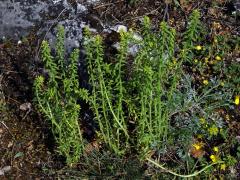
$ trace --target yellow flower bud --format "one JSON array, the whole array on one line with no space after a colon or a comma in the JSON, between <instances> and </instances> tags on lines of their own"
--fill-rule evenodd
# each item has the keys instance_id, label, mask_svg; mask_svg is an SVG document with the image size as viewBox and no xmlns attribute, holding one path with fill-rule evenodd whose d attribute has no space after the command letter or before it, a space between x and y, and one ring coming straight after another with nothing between
<instances>
[{"instance_id":1,"label":"yellow flower bud","mask_svg":"<svg viewBox=\"0 0 240 180\"><path fill-rule=\"evenodd\" d=\"M220 169L224 171L225 171L226 167L226 164L221 164Z\"/></svg>"},{"instance_id":2,"label":"yellow flower bud","mask_svg":"<svg viewBox=\"0 0 240 180\"><path fill-rule=\"evenodd\" d=\"M203 118L200 118L199 120L201 124L205 124L206 122L207 121Z\"/></svg>"},{"instance_id":3,"label":"yellow flower bud","mask_svg":"<svg viewBox=\"0 0 240 180\"><path fill-rule=\"evenodd\" d=\"M217 147L215 147L214 146L213 151L218 152L219 152L219 148Z\"/></svg>"},{"instance_id":4,"label":"yellow flower bud","mask_svg":"<svg viewBox=\"0 0 240 180\"><path fill-rule=\"evenodd\" d=\"M206 85L210 84L209 83L209 81L207 80L203 80L203 84Z\"/></svg>"},{"instance_id":5,"label":"yellow flower bud","mask_svg":"<svg viewBox=\"0 0 240 180\"><path fill-rule=\"evenodd\" d=\"M193 146L196 150L200 150L201 148L202 147L197 144L193 144Z\"/></svg>"},{"instance_id":6,"label":"yellow flower bud","mask_svg":"<svg viewBox=\"0 0 240 180\"><path fill-rule=\"evenodd\" d=\"M200 150L203 146L204 148L204 143L200 142L196 143L192 145L196 150Z\"/></svg>"},{"instance_id":7,"label":"yellow flower bud","mask_svg":"<svg viewBox=\"0 0 240 180\"><path fill-rule=\"evenodd\" d=\"M237 106L238 105L240 104L240 96L238 94L235 98L234 102Z\"/></svg>"},{"instance_id":8,"label":"yellow flower bud","mask_svg":"<svg viewBox=\"0 0 240 180\"><path fill-rule=\"evenodd\" d=\"M221 57L217 55L215 58L215 59L219 61L223 59Z\"/></svg>"},{"instance_id":9,"label":"yellow flower bud","mask_svg":"<svg viewBox=\"0 0 240 180\"><path fill-rule=\"evenodd\" d=\"M202 50L202 46L198 45L194 48L199 51Z\"/></svg>"}]
</instances>

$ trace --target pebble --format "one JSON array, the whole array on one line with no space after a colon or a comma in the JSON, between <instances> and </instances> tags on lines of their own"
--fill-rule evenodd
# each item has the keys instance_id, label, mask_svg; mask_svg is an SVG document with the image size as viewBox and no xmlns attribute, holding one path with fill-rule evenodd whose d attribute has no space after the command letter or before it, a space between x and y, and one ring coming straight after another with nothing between
<instances>
[{"instance_id":1,"label":"pebble","mask_svg":"<svg viewBox=\"0 0 240 180\"><path fill-rule=\"evenodd\" d=\"M100 0L87 0L87 3L92 4L98 3Z\"/></svg>"},{"instance_id":2,"label":"pebble","mask_svg":"<svg viewBox=\"0 0 240 180\"><path fill-rule=\"evenodd\" d=\"M53 0L54 5L55 4L60 2L61 1L63 0Z\"/></svg>"},{"instance_id":3,"label":"pebble","mask_svg":"<svg viewBox=\"0 0 240 180\"><path fill-rule=\"evenodd\" d=\"M11 170L11 166L6 166L1 169L0 170L0 176L2 176L7 172Z\"/></svg>"},{"instance_id":4,"label":"pebble","mask_svg":"<svg viewBox=\"0 0 240 180\"><path fill-rule=\"evenodd\" d=\"M83 5L78 3L77 6L77 13L82 13L87 11L87 8Z\"/></svg>"},{"instance_id":5,"label":"pebble","mask_svg":"<svg viewBox=\"0 0 240 180\"><path fill-rule=\"evenodd\" d=\"M32 109L31 108L31 103L27 102L28 103L24 103L20 105L20 110L25 111Z\"/></svg>"},{"instance_id":6,"label":"pebble","mask_svg":"<svg viewBox=\"0 0 240 180\"><path fill-rule=\"evenodd\" d=\"M111 28L111 29L119 33L121 32L119 31L127 32L127 27L123 25L117 25Z\"/></svg>"}]
</instances>

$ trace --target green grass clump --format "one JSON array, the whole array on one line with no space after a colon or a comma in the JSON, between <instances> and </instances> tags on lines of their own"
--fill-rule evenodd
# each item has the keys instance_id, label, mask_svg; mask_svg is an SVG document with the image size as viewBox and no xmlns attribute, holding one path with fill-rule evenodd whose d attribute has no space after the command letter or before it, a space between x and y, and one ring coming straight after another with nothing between
<instances>
[{"instance_id":1,"label":"green grass clump","mask_svg":"<svg viewBox=\"0 0 240 180\"><path fill-rule=\"evenodd\" d=\"M79 117L80 106L77 102L78 99L83 97L85 91L80 89L78 79L77 67L79 52L78 48L72 52L67 62L65 59L64 36L64 28L60 25L58 29L58 34L56 48L56 57L51 56L51 50L47 41L42 41L41 52L41 57L44 63L44 67L48 73L48 77L39 76L36 78L34 83L35 99L40 112L42 112L46 118L52 125L52 131L55 138L58 146L58 150L59 154L64 156L68 165L78 162L81 154L82 154L84 146L82 135L80 128Z\"/></svg>"}]
</instances>

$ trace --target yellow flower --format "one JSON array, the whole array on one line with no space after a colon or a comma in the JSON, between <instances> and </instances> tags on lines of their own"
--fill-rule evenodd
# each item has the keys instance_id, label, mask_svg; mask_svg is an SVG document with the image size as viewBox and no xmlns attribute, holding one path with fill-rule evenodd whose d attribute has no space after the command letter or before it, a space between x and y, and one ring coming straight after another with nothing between
<instances>
[{"instance_id":1,"label":"yellow flower","mask_svg":"<svg viewBox=\"0 0 240 180\"><path fill-rule=\"evenodd\" d=\"M200 150L201 148L201 146L197 144L193 144L193 146L196 150Z\"/></svg>"},{"instance_id":2,"label":"yellow flower","mask_svg":"<svg viewBox=\"0 0 240 180\"><path fill-rule=\"evenodd\" d=\"M225 85L224 82L221 82L220 85L223 86Z\"/></svg>"},{"instance_id":3,"label":"yellow flower","mask_svg":"<svg viewBox=\"0 0 240 180\"><path fill-rule=\"evenodd\" d=\"M219 131L218 129L219 128L215 126L217 125L212 125L208 130L211 136L212 135L217 135Z\"/></svg>"},{"instance_id":4,"label":"yellow flower","mask_svg":"<svg viewBox=\"0 0 240 180\"><path fill-rule=\"evenodd\" d=\"M200 150L204 145L204 143L200 142L196 143L191 145L197 150Z\"/></svg>"},{"instance_id":5,"label":"yellow flower","mask_svg":"<svg viewBox=\"0 0 240 180\"><path fill-rule=\"evenodd\" d=\"M199 120L201 124L205 124L206 122L205 118L200 118Z\"/></svg>"},{"instance_id":6,"label":"yellow flower","mask_svg":"<svg viewBox=\"0 0 240 180\"><path fill-rule=\"evenodd\" d=\"M202 50L202 46L198 45L194 48L199 51L200 50Z\"/></svg>"},{"instance_id":7,"label":"yellow flower","mask_svg":"<svg viewBox=\"0 0 240 180\"><path fill-rule=\"evenodd\" d=\"M219 148L215 146L213 149L215 152L219 152Z\"/></svg>"},{"instance_id":8,"label":"yellow flower","mask_svg":"<svg viewBox=\"0 0 240 180\"><path fill-rule=\"evenodd\" d=\"M223 59L218 55L214 58L219 61Z\"/></svg>"},{"instance_id":9,"label":"yellow flower","mask_svg":"<svg viewBox=\"0 0 240 180\"><path fill-rule=\"evenodd\" d=\"M194 59L194 62L197 63L199 61L196 59Z\"/></svg>"},{"instance_id":10,"label":"yellow flower","mask_svg":"<svg viewBox=\"0 0 240 180\"><path fill-rule=\"evenodd\" d=\"M238 94L235 98L234 102L237 106L238 105L240 104L240 96Z\"/></svg>"},{"instance_id":11,"label":"yellow flower","mask_svg":"<svg viewBox=\"0 0 240 180\"><path fill-rule=\"evenodd\" d=\"M225 171L226 167L226 164L221 164L220 169L224 171Z\"/></svg>"},{"instance_id":12,"label":"yellow flower","mask_svg":"<svg viewBox=\"0 0 240 180\"><path fill-rule=\"evenodd\" d=\"M214 163L218 161L218 157L217 156L212 154L210 157L210 158L212 161Z\"/></svg>"},{"instance_id":13,"label":"yellow flower","mask_svg":"<svg viewBox=\"0 0 240 180\"><path fill-rule=\"evenodd\" d=\"M209 83L209 81L205 79L204 81L203 79L203 84L206 85L210 84Z\"/></svg>"}]
</instances>

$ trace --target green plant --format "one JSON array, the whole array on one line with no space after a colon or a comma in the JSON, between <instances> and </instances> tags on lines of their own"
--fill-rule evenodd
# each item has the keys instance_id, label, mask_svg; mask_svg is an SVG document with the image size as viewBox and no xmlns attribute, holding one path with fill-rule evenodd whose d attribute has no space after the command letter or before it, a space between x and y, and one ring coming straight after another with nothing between
<instances>
[{"instance_id":1,"label":"green plant","mask_svg":"<svg viewBox=\"0 0 240 180\"><path fill-rule=\"evenodd\" d=\"M145 16L144 20L143 33L143 39L140 45L140 49L138 54L134 60L132 79L132 86L135 91L136 92L132 95L136 114L137 124L137 136L138 146L140 153L144 154L151 150L158 149L164 140L167 140L167 136L169 125L169 120L174 102L173 94L175 93L179 78L179 67L177 63L174 59L175 37L175 30L171 28L163 21L160 25L160 29L159 33L153 33L151 30L151 24L149 18Z\"/></svg>"},{"instance_id":2,"label":"green plant","mask_svg":"<svg viewBox=\"0 0 240 180\"><path fill-rule=\"evenodd\" d=\"M64 156L68 165L78 162L79 159L84 147L84 144L80 127L79 117L80 105L76 102L80 98L86 98L86 91L79 88L77 68L79 50L77 48L72 52L68 61L65 60L64 35L64 28L60 25L58 29L56 49L56 57L54 58L51 54L51 50L47 41L42 41L41 52L41 57L44 63L44 67L48 73L48 77L38 76L35 80L34 84L35 98L38 109L43 113L46 118L52 125L52 131L55 138L58 146L58 150L59 154Z\"/></svg>"},{"instance_id":3,"label":"green plant","mask_svg":"<svg viewBox=\"0 0 240 180\"><path fill-rule=\"evenodd\" d=\"M90 78L91 90L90 102L99 126L99 135L110 148L117 154L123 154L125 153L129 138L134 145L139 150L139 154L145 157L146 153L159 149L164 141L168 141L169 120L175 112L177 107L175 101L181 96L181 92L177 88L181 78L182 70L181 63L187 59L190 59L194 50L194 42L199 41L200 15L195 10L190 18L190 24L183 38L182 50L176 58L175 41L176 32L163 21L160 25L160 31L156 32L152 32L150 19L145 16L142 30L143 40L135 40L132 32L120 33L121 37L119 53L114 57L111 63L107 62L104 58L104 51L102 45L102 40L100 36L92 36L87 29L85 32L85 46L88 64L88 69ZM133 62L131 72L127 74L126 69L128 57L127 56L128 47L134 43L139 46L139 51ZM127 127L129 118L134 118L136 125L136 134L129 132ZM126 81L126 75L128 80Z\"/></svg>"},{"instance_id":4,"label":"green plant","mask_svg":"<svg viewBox=\"0 0 240 180\"><path fill-rule=\"evenodd\" d=\"M231 64L227 66L224 70L227 77L226 78L227 82L226 83L226 88L233 89L231 90L235 93L233 94L239 95L240 93L240 80L239 76L235 76L239 71L240 73L240 66L239 62L232 62Z\"/></svg>"},{"instance_id":5,"label":"green plant","mask_svg":"<svg viewBox=\"0 0 240 180\"><path fill-rule=\"evenodd\" d=\"M191 50L194 46L194 42L197 42L201 40L202 38L201 36L203 32L203 26L200 20L200 14L198 10L194 10L190 16L188 22L187 28L185 32L183 34L183 40L184 48L186 49L190 48Z\"/></svg>"},{"instance_id":6,"label":"green plant","mask_svg":"<svg viewBox=\"0 0 240 180\"><path fill-rule=\"evenodd\" d=\"M124 111L124 97L126 92L124 79L124 72L123 67L126 62L126 59L128 47L128 41L129 37L127 33L121 32L120 52L117 56L117 63L111 64L104 62L104 54L102 44L102 38L99 36L92 37L87 29L85 31L85 47L87 56L89 76L90 76L89 82L92 87L92 91L89 100L90 102L100 129L99 135L104 141L116 154L120 155L124 154L128 147L128 143L129 135L127 129L127 116Z\"/></svg>"},{"instance_id":7,"label":"green plant","mask_svg":"<svg viewBox=\"0 0 240 180\"><path fill-rule=\"evenodd\" d=\"M213 171L213 167L210 169L211 165L208 165L208 160L199 158L196 162L193 157L189 156L189 144L200 132L204 134L206 139L205 140L209 142L214 141L217 135L219 139L226 128L222 118L218 115L216 111L221 108L225 108L230 105L229 98L231 98L231 94L220 92L221 86L218 80L207 81L207 84L204 84L199 88L195 78L184 68L185 72L179 73L181 81L176 85L178 85L173 94L174 100L173 107L174 111L169 111L168 119L171 119L172 125L168 125L169 130L168 137L161 145L176 149L178 157L182 160L179 162L185 163L185 166L179 165L173 169L181 171L183 167L185 171L192 172L201 167L205 167L202 170L187 176L168 171L170 174L174 174L175 176L188 177L192 177L203 171L208 175ZM193 62L196 57L200 57L204 55L204 53L212 53L214 54L210 56L213 57L220 65L220 60L226 52L217 49L216 51L212 52L214 50L211 46L206 48L201 42L204 37L204 28L201 27L200 16L199 12L194 11L190 18L190 21L186 31L183 35L179 50L181 49L176 59L178 65L185 65L192 67ZM201 127L199 115L203 115L208 118L210 127ZM161 158L164 153L164 148L160 148L158 151ZM207 153L203 150L200 150L196 153ZM163 166L159 165L157 166L165 170L166 170ZM197 70L201 70L206 67L201 67ZM147 102L152 102L149 97ZM170 70L166 68L168 73ZM181 67L177 70L181 71ZM143 74L144 70L140 73ZM153 46L151 49L155 49ZM169 100L165 101L169 103ZM216 56L220 54L220 56Z\"/></svg>"},{"instance_id":8,"label":"green plant","mask_svg":"<svg viewBox=\"0 0 240 180\"><path fill-rule=\"evenodd\" d=\"M171 28L164 22L160 24L160 34L151 32L151 24L149 18L145 16L143 31L143 38L142 42L134 40L132 32L121 32L120 47L119 52L114 59L114 63L107 63L103 56L103 50L101 36L91 37L88 30L85 31L85 46L87 57L90 79L90 83L92 87L92 95L90 98L91 105L98 123L100 131L99 134L115 153L120 154L124 153L128 144L129 134L127 127L127 121L132 115L136 119L137 127L136 126L137 136L137 146L139 149L139 154L143 155L154 148L159 147L161 143L166 137L169 124L169 115L174 103L173 94L176 89L179 76L179 66L174 62L175 30ZM137 43L140 48L138 55L135 57L133 67L129 76L129 81L126 83L126 73L128 47L132 43ZM133 142L134 137L130 138Z\"/></svg>"},{"instance_id":9,"label":"green plant","mask_svg":"<svg viewBox=\"0 0 240 180\"><path fill-rule=\"evenodd\" d=\"M210 65L219 70L224 64L221 60L228 47L222 49L215 45L201 43L206 31L202 26L199 12L195 10L190 17L186 32L182 35L180 44L176 44L176 31L165 22L161 23L159 29L154 32L149 18L145 16L141 33L142 38L134 39L134 31L120 32L120 39L118 53L112 54L111 58L107 59L101 36L91 34L89 30L85 29L84 47L86 51L86 57L88 68L90 89L88 93L85 89L80 89L77 76L77 62L78 54L77 50L73 51L68 62L64 56L64 37L63 28L59 29L58 39L56 47L56 58L52 58L48 43L44 41L42 45L42 58L48 71L48 76L45 81L42 76L37 77L35 83L35 93L39 108L52 123L53 131L59 146L58 151L66 157L69 164L73 163L78 161L84 145L79 125L78 116L80 107L77 103L78 98L88 100L98 126L97 135L98 140L103 141L114 154L119 158L132 150L137 150L139 158L150 162L173 175L181 177L191 177L209 175L214 169L213 165L221 163L226 154L215 151L218 147L208 145L208 150L205 145L217 138L227 139L228 134L224 120L216 111L230 105L229 99L233 96L223 89L220 91L222 86L218 78L210 79L210 74L204 75L210 64L202 62L197 64L194 59L203 59L207 57L218 63ZM167 153L166 149L173 149L180 165L178 167L174 165L167 167L176 170L174 172L151 160L147 155L152 154L162 156ZM193 67L197 69L194 75L198 73L206 79L198 81L185 66ZM133 44L139 48L136 56L129 56L129 48ZM106 168L110 171L114 172L116 168L110 164ZM233 75L239 68L234 65L231 69ZM87 167L91 163L92 159L85 158ZM183 175L179 172L187 172L191 175Z\"/></svg>"},{"instance_id":10,"label":"green plant","mask_svg":"<svg viewBox=\"0 0 240 180\"><path fill-rule=\"evenodd\" d=\"M183 61L189 61L193 60L194 52L195 51L193 51L196 45L199 45L200 42L204 36L203 36L205 32L204 29L204 27L200 20L200 14L198 10L194 10L190 16L188 22L188 24L186 30L183 34L182 41L182 46L181 48L182 50L180 54L180 59ZM201 47L200 45L199 47Z\"/></svg>"},{"instance_id":11,"label":"green plant","mask_svg":"<svg viewBox=\"0 0 240 180\"><path fill-rule=\"evenodd\" d=\"M148 161L158 167L175 176L183 178L189 178L194 177L205 171L209 168L213 166L214 165L218 164L223 163L223 161L219 161L208 165L203 168L200 170L191 174L185 175L180 174L173 172L173 171L166 168L160 164L156 162L151 159L147 158Z\"/></svg>"}]
</instances>

